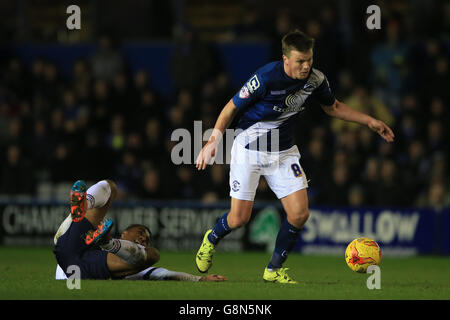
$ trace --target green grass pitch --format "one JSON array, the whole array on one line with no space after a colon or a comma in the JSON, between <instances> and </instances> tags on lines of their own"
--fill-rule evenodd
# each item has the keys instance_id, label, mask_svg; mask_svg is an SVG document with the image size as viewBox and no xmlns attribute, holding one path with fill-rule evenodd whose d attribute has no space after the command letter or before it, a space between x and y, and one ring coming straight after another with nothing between
<instances>
[{"instance_id":1,"label":"green grass pitch","mask_svg":"<svg viewBox=\"0 0 450 320\"><path fill-rule=\"evenodd\" d=\"M90 299L139 300L143 299L160 300L292 300L311 299L315 300L330 299L386 299L390 300L403 299L450 299L450 257L424 256L405 258L384 257L381 263L381 290L369 290L366 286L368 274L353 273L345 264L344 257L329 256L309 256L292 253L284 266L290 268L290 275L300 283L296 285L284 285L265 283L262 279L263 270L271 255L259 252L231 253L218 251L214 258L214 264L210 272L227 276L229 281L220 283L161 281L119 281L81 280L81 290L69 290L66 285L66 281L54 281L56 264L51 248L0 247L0 299L65 299L69 300ZM160 261L157 265L173 270L199 274L194 263L195 252L162 252Z\"/></svg>"}]
</instances>

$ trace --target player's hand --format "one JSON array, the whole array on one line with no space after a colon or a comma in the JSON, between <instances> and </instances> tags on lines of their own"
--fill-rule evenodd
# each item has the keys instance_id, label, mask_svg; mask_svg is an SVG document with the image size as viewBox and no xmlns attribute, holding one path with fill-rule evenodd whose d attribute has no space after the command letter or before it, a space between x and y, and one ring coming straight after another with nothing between
<instances>
[{"instance_id":1,"label":"player's hand","mask_svg":"<svg viewBox=\"0 0 450 320\"><path fill-rule=\"evenodd\" d=\"M216 140L211 140L207 142L207 143L202 149L196 160L196 168L199 170L204 170L206 167L211 161L215 156L218 142L217 144Z\"/></svg>"},{"instance_id":2,"label":"player's hand","mask_svg":"<svg viewBox=\"0 0 450 320\"><path fill-rule=\"evenodd\" d=\"M368 127L373 131L378 133L385 141L389 142L393 142L394 140L394 134L392 130L383 122L379 120L375 119L374 119L368 123Z\"/></svg>"},{"instance_id":3,"label":"player's hand","mask_svg":"<svg viewBox=\"0 0 450 320\"><path fill-rule=\"evenodd\" d=\"M225 276L212 274L210 275L209 275L201 277L200 281L204 281L217 282L225 281L228 279Z\"/></svg>"}]
</instances>

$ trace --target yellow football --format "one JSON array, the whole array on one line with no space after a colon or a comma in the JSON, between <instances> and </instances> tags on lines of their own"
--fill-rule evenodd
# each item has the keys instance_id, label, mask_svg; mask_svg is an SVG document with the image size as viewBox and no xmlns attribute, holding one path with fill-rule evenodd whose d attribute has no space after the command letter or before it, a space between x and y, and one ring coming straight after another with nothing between
<instances>
[{"instance_id":1,"label":"yellow football","mask_svg":"<svg viewBox=\"0 0 450 320\"><path fill-rule=\"evenodd\" d=\"M361 273L365 273L370 265L379 265L381 261L382 255L381 250L379 246L374 240L367 238L362 237L354 240L347 246L345 253L345 260L349 268L354 271Z\"/></svg>"}]
</instances>

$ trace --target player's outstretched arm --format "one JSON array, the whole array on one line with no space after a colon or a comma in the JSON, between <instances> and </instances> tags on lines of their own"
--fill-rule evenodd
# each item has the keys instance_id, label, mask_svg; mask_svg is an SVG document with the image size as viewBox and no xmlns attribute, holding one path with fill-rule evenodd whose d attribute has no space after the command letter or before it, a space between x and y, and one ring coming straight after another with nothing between
<instances>
[{"instance_id":1,"label":"player's outstretched arm","mask_svg":"<svg viewBox=\"0 0 450 320\"><path fill-rule=\"evenodd\" d=\"M215 157L216 150L219 143L222 138L225 131L231 123L238 110L235 105L232 99L224 106L217 120L212 134L209 140L204 147L203 147L196 160L196 168L199 170L204 170L209 162L210 164L211 159Z\"/></svg>"},{"instance_id":2,"label":"player's outstretched arm","mask_svg":"<svg viewBox=\"0 0 450 320\"><path fill-rule=\"evenodd\" d=\"M204 276L198 276L183 272L182 272L173 271L162 269L165 270L165 274L159 279L157 280L165 280L186 281L192 281L196 282L197 281L218 282L226 281L227 280L225 276L220 275L212 274Z\"/></svg>"},{"instance_id":3,"label":"player's outstretched arm","mask_svg":"<svg viewBox=\"0 0 450 320\"><path fill-rule=\"evenodd\" d=\"M201 281L206 281L210 282L212 281L216 282L227 281L226 277L221 275L217 275L213 274L205 276L198 276L183 272L173 271L160 267L150 267L140 272L126 277L124 278L127 280L148 280L159 281L163 280L182 281L190 281L194 282Z\"/></svg>"},{"instance_id":4,"label":"player's outstretched arm","mask_svg":"<svg viewBox=\"0 0 450 320\"><path fill-rule=\"evenodd\" d=\"M330 106L321 106L324 112L333 117L348 121L359 123L367 126L373 131L378 133L385 141L390 142L394 142L394 133L385 123L366 114L353 109L347 105L341 102L336 99L334 104Z\"/></svg>"}]
</instances>

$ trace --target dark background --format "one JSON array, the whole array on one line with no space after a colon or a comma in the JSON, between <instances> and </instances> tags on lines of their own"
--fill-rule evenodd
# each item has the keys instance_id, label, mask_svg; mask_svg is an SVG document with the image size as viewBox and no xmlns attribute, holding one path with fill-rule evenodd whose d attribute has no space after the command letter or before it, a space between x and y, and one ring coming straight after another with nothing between
<instances>
[{"instance_id":1,"label":"dark background","mask_svg":"<svg viewBox=\"0 0 450 320\"><path fill-rule=\"evenodd\" d=\"M221 109L256 69L264 64L281 58L281 36L296 26L315 38L314 66L326 74L336 97L352 107L385 121L394 131L396 138L393 144L385 143L367 128L333 119L325 115L318 105L310 105L297 126L295 139L302 155L301 163L310 182L309 195L311 205L415 207L432 207L438 210L450 205L449 164L449 98L450 4L444 1L366 1L352 0L330 1L264 1L264 6L258 1L21 1L0 2L0 192L2 199L66 200L73 181L83 179L92 182L107 178L117 181L121 200L185 199L209 203L228 198L228 165L211 165L206 172L197 172L194 165L173 165L170 156L172 130L179 128L192 129L194 120L203 120L203 130L212 128ZM81 9L81 30L68 31L66 27L66 7L76 3ZM373 3L381 7L381 30L368 30L366 8ZM262 177L255 200L277 200Z\"/></svg>"}]
</instances>

